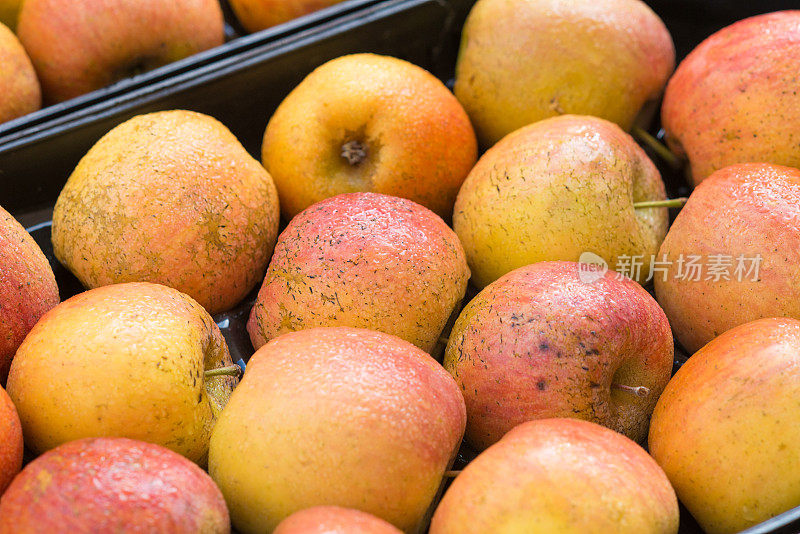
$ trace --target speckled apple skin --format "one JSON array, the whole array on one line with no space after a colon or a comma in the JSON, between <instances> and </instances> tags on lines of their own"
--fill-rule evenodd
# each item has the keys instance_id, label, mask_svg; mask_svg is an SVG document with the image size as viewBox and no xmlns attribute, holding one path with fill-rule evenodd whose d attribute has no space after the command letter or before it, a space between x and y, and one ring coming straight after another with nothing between
<instances>
[{"instance_id":1,"label":"speckled apple skin","mask_svg":"<svg viewBox=\"0 0 800 534\"><path fill-rule=\"evenodd\" d=\"M454 96L440 80L420 67L396 58L372 54L353 54L334 59L315 69L284 99L270 120L265 133L262 153L264 165L274 178L279 192L283 217L288 220L310 205L337 194L370 191L411 199L449 220L458 190L477 158L477 142L467 114ZM366 148L366 158L354 167L341 156L342 146L349 141L360 141Z\"/></svg>"},{"instance_id":2,"label":"speckled apple skin","mask_svg":"<svg viewBox=\"0 0 800 534\"><path fill-rule=\"evenodd\" d=\"M67 100L98 89L124 78L169 63L222 44L224 40L224 23L222 11L217 0L172 0L168 2L156 0L25 0L19 13L17 32L35 67L41 82L45 101L51 104Z\"/></svg>"},{"instance_id":3,"label":"speckled apple skin","mask_svg":"<svg viewBox=\"0 0 800 534\"><path fill-rule=\"evenodd\" d=\"M225 501L211 478L196 465L179 455L160 446L123 438L90 438L70 442L44 454L29 464L15 480L0 500L0 534L54 532L88 533L109 532L184 534L227 534L231 530Z\"/></svg>"},{"instance_id":4,"label":"speckled apple skin","mask_svg":"<svg viewBox=\"0 0 800 534\"><path fill-rule=\"evenodd\" d=\"M38 454L78 438L109 436L126 437L159 444L175 451L198 463L205 464L211 430L237 381L235 377L221 376L204 379L204 369L232 365L225 339L211 317L197 302L173 289L151 283L129 283L102 287L82 293L65 301L45 315L22 343L13 362L8 382L8 392L19 412L27 447Z\"/></svg>"},{"instance_id":5,"label":"speckled apple skin","mask_svg":"<svg viewBox=\"0 0 800 534\"><path fill-rule=\"evenodd\" d=\"M53 212L52 241L56 257L89 288L116 283L144 281L167 285L191 296L213 314L229 309L242 300L263 276L278 234L279 212L277 193L270 176L245 150L228 129L211 117L194 112L177 110L140 115L116 127L99 140L81 160L59 196Z\"/></svg>"},{"instance_id":6,"label":"speckled apple skin","mask_svg":"<svg viewBox=\"0 0 800 534\"><path fill-rule=\"evenodd\" d=\"M330 505L354 508L376 515L407 532L416 532L439 487L445 471L454 459L463 435L466 416L463 398L454 380L434 359L418 348L392 335L367 330L342 327L304 330L280 336L258 350L248 363L248 368L212 434L208 470L225 495L235 528L244 533L271 531L287 516L311 506Z\"/></svg>"},{"instance_id":7,"label":"speckled apple skin","mask_svg":"<svg viewBox=\"0 0 800 534\"><path fill-rule=\"evenodd\" d=\"M621 255L640 255L643 265L637 280L643 283L648 274L651 256L656 252L667 231L668 215L666 208L633 209L633 202L665 199L665 189L658 170L632 138L613 123L598 118L585 116L563 116L540 121L510 134L483 155L468 176L457 197L453 219L454 229L464 246L475 285L482 288L512 270L536 262L553 260L578 261L583 252L592 252L604 258L613 269Z\"/></svg>"},{"instance_id":8,"label":"speckled apple skin","mask_svg":"<svg viewBox=\"0 0 800 534\"><path fill-rule=\"evenodd\" d=\"M677 534L679 524L679 510L675 493L662 469L641 447L624 436L594 423L572 419L546 419L521 424L471 462L456 478L442 499L432 519L430 534L584 534L588 532L630 534Z\"/></svg>"},{"instance_id":9,"label":"speckled apple skin","mask_svg":"<svg viewBox=\"0 0 800 534\"><path fill-rule=\"evenodd\" d=\"M0 386L0 497L22 467L23 455L23 436L21 426L17 412L10 398L4 389Z\"/></svg>"},{"instance_id":10,"label":"speckled apple skin","mask_svg":"<svg viewBox=\"0 0 800 534\"><path fill-rule=\"evenodd\" d=\"M36 242L30 235L10 214L0 207L0 385L5 384L11 362L17 349L30 330L42 315L59 303L59 292L51 266Z\"/></svg>"},{"instance_id":11,"label":"speckled apple skin","mask_svg":"<svg viewBox=\"0 0 800 534\"><path fill-rule=\"evenodd\" d=\"M464 26L456 68L455 94L468 113L483 147L488 148L508 134L528 124L561 114L578 114L598 116L616 123L626 130L630 128L644 104L659 97L675 65L675 53L671 36L662 21L645 3L638 0L572 0L479 0L472 9Z\"/></svg>"},{"instance_id":12,"label":"speckled apple skin","mask_svg":"<svg viewBox=\"0 0 800 534\"><path fill-rule=\"evenodd\" d=\"M602 424L639 441L645 439L650 416L657 400L670 378L673 362L673 342L668 320L656 302L639 284L610 272L591 284L579 279L578 264L570 262L542 262L512 271L483 290L464 308L451 333L443 364L455 378L465 398L468 416L466 436L471 444L481 450L496 442L510 429L528 420L558 417L572 417ZM651 394L644 398L611 388L611 382L632 386L646 386Z\"/></svg>"},{"instance_id":13,"label":"speckled apple skin","mask_svg":"<svg viewBox=\"0 0 800 534\"><path fill-rule=\"evenodd\" d=\"M667 86L662 107L662 119L670 148L689 157L691 178L696 185L715 171L731 164L753 162L766 162L800 168L800 95L797 72L800 61L800 10L788 10L745 19L723 29L706 39L683 60Z\"/></svg>"},{"instance_id":14,"label":"speckled apple skin","mask_svg":"<svg viewBox=\"0 0 800 534\"><path fill-rule=\"evenodd\" d=\"M655 409L649 436L650 452L668 475L680 498L705 531L711 534L733 534L800 505L800 459L798 453L800 438L800 412L797 407L800 396L800 370L797 361L800 350L800 321L788 318L770 318L750 322L730 330L712 341L691 357L677 373L664 392Z\"/></svg>"},{"instance_id":15,"label":"speckled apple skin","mask_svg":"<svg viewBox=\"0 0 800 534\"><path fill-rule=\"evenodd\" d=\"M293 219L280 236L247 326L253 344L256 348L284 333L313 327L346 326L373 329L401 337L428 352L432 351L450 315L463 298L470 275L463 249L455 233L433 212L409 200L373 193L354 193L339 195L315 204Z\"/></svg>"},{"instance_id":16,"label":"speckled apple skin","mask_svg":"<svg viewBox=\"0 0 800 534\"><path fill-rule=\"evenodd\" d=\"M12 31L0 22L0 64L2 68L0 76L0 124L38 110L41 106L41 89L33 66L24 48Z\"/></svg>"},{"instance_id":17,"label":"speckled apple skin","mask_svg":"<svg viewBox=\"0 0 800 534\"><path fill-rule=\"evenodd\" d=\"M403 534L400 530L389 523L370 514L354 509L331 506L318 506L296 512L282 521L275 530L273 534Z\"/></svg>"},{"instance_id":18,"label":"speckled apple skin","mask_svg":"<svg viewBox=\"0 0 800 534\"><path fill-rule=\"evenodd\" d=\"M658 301L667 314L676 338L690 354L730 328L761 318L787 316L800 319L800 169L764 164L737 164L716 172L696 188L674 222L659 251L659 258L665 257L672 265L666 281L660 276L655 277L655 289ZM707 280L707 271L699 281L678 278L677 261L682 254L686 259L691 255L709 256L722 255L733 258L729 280ZM735 272L736 258L740 255L750 258L758 254L762 257L757 280L744 272L740 282Z\"/></svg>"}]
</instances>

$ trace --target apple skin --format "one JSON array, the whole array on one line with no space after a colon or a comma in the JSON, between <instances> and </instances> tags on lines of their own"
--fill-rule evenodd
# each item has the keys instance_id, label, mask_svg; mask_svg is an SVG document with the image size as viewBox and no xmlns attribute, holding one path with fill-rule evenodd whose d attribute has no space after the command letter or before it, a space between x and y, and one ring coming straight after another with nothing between
<instances>
[{"instance_id":1,"label":"apple skin","mask_svg":"<svg viewBox=\"0 0 800 534\"><path fill-rule=\"evenodd\" d=\"M646 437L650 415L660 394L670 379L673 363L673 340L666 316L653 298L638 284L611 271L592 283L584 283L579 277L578 264L570 262L541 262L512 271L483 290L464 309L453 327L444 358L444 366L454 377L462 390L467 408L466 439L480 451L496 442L513 427L528 420L561 417L573 417L601 424L641 442ZM645 398L611 388L612 382L630 386L646 386L651 393Z\"/></svg>"},{"instance_id":2,"label":"apple skin","mask_svg":"<svg viewBox=\"0 0 800 534\"><path fill-rule=\"evenodd\" d=\"M800 321L789 318L767 318L737 326L713 340L692 356L676 374L665 390L655 409L649 435L650 452L666 472L679 497L708 534L736 533L773 516L800 505L800 464L797 447L800 442L800 415L796 402L800 395L800 373L796 358L800 350Z\"/></svg>"},{"instance_id":3,"label":"apple skin","mask_svg":"<svg viewBox=\"0 0 800 534\"><path fill-rule=\"evenodd\" d=\"M0 95L4 95L0 100L0 124L38 110L41 106L41 89L32 63L21 43L11 30L0 22L0 63L2 67L0 74Z\"/></svg>"},{"instance_id":4,"label":"apple skin","mask_svg":"<svg viewBox=\"0 0 800 534\"><path fill-rule=\"evenodd\" d=\"M657 299L669 318L676 338L690 354L727 330L756 319L784 316L800 318L800 170L768 164L736 164L717 171L697 187L675 220L657 255L672 264L665 281L662 276L655 276L655 288ZM686 258L692 255L702 256L725 255L733 258L729 280L708 280L705 272L699 281L678 278L677 263L682 254ZM735 276L736 256L753 257L758 254L762 257L757 280L752 280L753 275Z\"/></svg>"},{"instance_id":5,"label":"apple skin","mask_svg":"<svg viewBox=\"0 0 800 534\"><path fill-rule=\"evenodd\" d=\"M122 438L87 438L65 444L44 454L25 467L0 500L0 534L50 532L92 533L97 532L158 532L168 534L198 533L225 534L230 533L230 521L223 496L210 477L196 465L179 455L158 445Z\"/></svg>"},{"instance_id":6,"label":"apple skin","mask_svg":"<svg viewBox=\"0 0 800 534\"><path fill-rule=\"evenodd\" d=\"M270 176L256 160L251 157L228 129L214 118L195 112L175 110L137 116L114 128L99 140L80 161L59 195L53 214L52 240L55 256L88 288L117 283L145 281L167 285L191 296L212 314L228 310L242 300L262 278L278 236L279 210L277 193Z\"/></svg>"},{"instance_id":7,"label":"apple skin","mask_svg":"<svg viewBox=\"0 0 800 534\"><path fill-rule=\"evenodd\" d=\"M204 370L232 365L225 339L210 315L192 298L164 286L147 283L131 283L107 286L82 293L65 301L46 314L36 325L20 347L12 364L7 391L18 410L27 447L38 454L70 441L86 437L126 437L159 444L177 452L200 464L205 464L211 431L238 379L231 376L204 377Z\"/></svg>"},{"instance_id":8,"label":"apple skin","mask_svg":"<svg viewBox=\"0 0 800 534\"><path fill-rule=\"evenodd\" d=\"M463 398L454 380L435 360L416 346L389 334L360 329L339 327L310 329L286 334L261 347L248 362L247 371L212 433L208 470L225 495L235 529L244 533L272 531L283 519L302 509L322 505L333 505L358 509L381 518L407 532L417 532L447 470L452 463L462 439L466 416Z\"/></svg>"},{"instance_id":9,"label":"apple skin","mask_svg":"<svg viewBox=\"0 0 800 534\"><path fill-rule=\"evenodd\" d=\"M257 348L283 333L312 327L347 326L377 330L401 337L430 353L434 348L451 314L464 297L470 275L463 249L455 233L433 212L407 199L372 193L354 193L335 196L313 205L292 220L279 238L274 254L247 325L253 345Z\"/></svg>"},{"instance_id":10,"label":"apple skin","mask_svg":"<svg viewBox=\"0 0 800 534\"><path fill-rule=\"evenodd\" d=\"M400 530L389 523L372 515L358 510L333 506L318 506L296 512L282 521L275 530L273 534L403 534Z\"/></svg>"},{"instance_id":11,"label":"apple skin","mask_svg":"<svg viewBox=\"0 0 800 534\"><path fill-rule=\"evenodd\" d=\"M59 292L52 269L47 259L33 238L10 214L0 207L0 386L5 384L13 356L25 337L41 316L59 303Z\"/></svg>"},{"instance_id":12,"label":"apple skin","mask_svg":"<svg viewBox=\"0 0 800 534\"><path fill-rule=\"evenodd\" d=\"M456 201L452 224L464 247L475 285L482 288L512 270L535 262L557 260L578 261L583 252L592 252L603 258L613 270L620 255L643 255L643 265L638 281L643 283L649 273L650 258L657 250L667 231L668 215L666 207L634 210L632 202L665 199L665 189L658 170L632 138L614 124L599 118L584 116L562 116L541 121L523 128L507 136L484 154L465 180Z\"/></svg>"},{"instance_id":13,"label":"apple skin","mask_svg":"<svg viewBox=\"0 0 800 534\"><path fill-rule=\"evenodd\" d=\"M262 149L262 162L273 177L279 193L283 218L289 220L310 205L336 194L369 191L408 198L430 209L446 220L450 219L457 191L477 159L477 145L474 132L466 113L451 92L434 76L420 67L396 58L371 54L355 54L334 59L315 69L282 102L268 123ZM344 145L358 141L365 149L365 159L353 166L342 155Z\"/></svg>"},{"instance_id":14,"label":"apple skin","mask_svg":"<svg viewBox=\"0 0 800 534\"><path fill-rule=\"evenodd\" d=\"M0 497L20 470L22 466L24 447L22 429L17 412L11 400L5 390L0 386Z\"/></svg>"},{"instance_id":15,"label":"apple skin","mask_svg":"<svg viewBox=\"0 0 800 534\"><path fill-rule=\"evenodd\" d=\"M662 107L662 119L669 148L689 158L691 179L696 185L717 170L735 163L761 162L800 167L800 94L797 90L797 66L800 62L800 10L786 10L744 19L713 34L692 51L681 63L667 86Z\"/></svg>"},{"instance_id":16,"label":"apple skin","mask_svg":"<svg viewBox=\"0 0 800 534\"><path fill-rule=\"evenodd\" d=\"M25 0L19 14L17 32L35 67L41 81L45 101L50 104L67 100L106 86L114 82L222 44L224 40L224 22L221 8L217 0L175 0L168 2L156 0Z\"/></svg>"},{"instance_id":17,"label":"apple skin","mask_svg":"<svg viewBox=\"0 0 800 534\"><path fill-rule=\"evenodd\" d=\"M343 0L229 0L230 5L239 21L248 32L256 32L271 27L336 4Z\"/></svg>"},{"instance_id":18,"label":"apple skin","mask_svg":"<svg viewBox=\"0 0 800 534\"><path fill-rule=\"evenodd\" d=\"M675 493L663 471L641 447L621 434L590 422L572 419L543 419L520 424L471 462L456 478L445 494L433 516L429 534L482 534L490 532L500 534L575 534L610 532L622 534L674 534L678 533L679 511Z\"/></svg>"},{"instance_id":19,"label":"apple skin","mask_svg":"<svg viewBox=\"0 0 800 534\"><path fill-rule=\"evenodd\" d=\"M455 94L470 116L482 146L488 148L508 134L528 124L562 114L594 115L609 120L628 130L647 101L657 100L675 64L675 50L669 33L661 20L645 3L638 0L607 0L600 2L589 0L479 0L472 9L463 29L456 69Z\"/></svg>"}]
</instances>

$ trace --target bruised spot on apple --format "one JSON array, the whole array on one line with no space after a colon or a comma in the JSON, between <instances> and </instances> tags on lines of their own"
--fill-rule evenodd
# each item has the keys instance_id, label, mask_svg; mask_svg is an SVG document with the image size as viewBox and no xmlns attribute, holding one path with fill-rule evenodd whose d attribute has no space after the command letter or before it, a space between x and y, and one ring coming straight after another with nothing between
<instances>
[{"instance_id":1,"label":"bruised spot on apple","mask_svg":"<svg viewBox=\"0 0 800 534\"><path fill-rule=\"evenodd\" d=\"M463 244L475 284L482 288L512 270L535 262L557 260L578 261L585 252L592 252L604 259L613 270L621 257L641 257L642 265L640 271L627 273L642 283L647 279L651 262L668 229L668 210L664 207L637 208L637 202L666 199L665 188L658 170L639 145L615 124L597 117L566 115L540 121L509 134L484 154L469 174L458 194L453 217L453 227Z\"/></svg>"},{"instance_id":2,"label":"bruised spot on apple","mask_svg":"<svg viewBox=\"0 0 800 534\"><path fill-rule=\"evenodd\" d=\"M155 532L167 534L201 533L206 534L228 534L230 530L229 516L223 496L210 477L196 465L179 455L158 445L122 438L89 438L70 442L45 453L28 464L0 499L0 534L64 532L85 534L101 532Z\"/></svg>"},{"instance_id":3,"label":"bruised spot on apple","mask_svg":"<svg viewBox=\"0 0 800 534\"><path fill-rule=\"evenodd\" d=\"M315 327L344 326L373 329L395 335L431 353L449 318L464 296L469 277L465 254L456 234L433 212L409 200L375 193L341 194L312 205L292 220L281 235L247 324L247 329L254 346L258 348L283 333Z\"/></svg>"},{"instance_id":4,"label":"bruised spot on apple","mask_svg":"<svg viewBox=\"0 0 800 534\"><path fill-rule=\"evenodd\" d=\"M556 417L570 417L587 420L609 427L639 442L646 437L650 416L658 398L670 378L673 362L673 341L667 318L654 299L638 284L611 271L590 283L580 280L578 264L570 262L541 262L512 271L480 292L464 309L453 327L443 363L461 387L467 407L466 439L480 451L496 442L513 427L528 420Z\"/></svg>"},{"instance_id":5,"label":"bruised spot on apple","mask_svg":"<svg viewBox=\"0 0 800 534\"><path fill-rule=\"evenodd\" d=\"M667 386L654 411L649 436L650 453L666 472L680 499L708 534L734 534L800 505L800 364L800 321L789 318L767 318L740 325L715 338L692 356L679 370Z\"/></svg>"},{"instance_id":6,"label":"bruised spot on apple","mask_svg":"<svg viewBox=\"0 0 800 534\"><path fill-rule=\"evenodd\" d=\"M53 272L47 259L33 238L10 214L0 207L0 385L5 384L13 357L25 337L41 316L59 303L59 292Z\"/></svg>"},{"instance_id":7,"label":"bruised spot on apple","mask_svg":"<svg viewBox=\"0 0 800 534\"><path fill-rule=\"evenodd\" d=\"M0 386L0 497L20 470L22 466L24 448L21 424L15 407L5 390Z\"/></svg>"},{"instance_id":8,"label":"bruised spot on apple","mask_svg":"<svg viewBox=\"0 0 800 534\"><path fill-rule=\"evenodd\" d=\"M752 163L731 165L716 172L699 184L673 223L658 253L658 257L668 268L665 273L655 276L655 290L658 301L666 313L677 339L690 354L729 329L756 319L785 316L800 319L800 170L777 165ZM697 278L679 272L680 262L689 260L693 256L701 258L705 270ZM716 276L710 270L715 257L718 261L717 265L725 276Z\"/></svg>"},{"instance_id":9,"label":"bruised spot on apple","mask_svg":"<svg viewBox=\"0 0 800 534\"><path fill-rule=\"evenodd\" d=\"M800 167L800 92L798 88L798 66L800 62L800 10L787 10L747 18L720 30L706 39L684 59L667 85L662 108L662 118L668 144L676 152L689 158L691 179L696 185L720 168L737 163L761 162Z\"/></svg>"},{"instance_id":10,"label":"bruised spot on apple","mask_svg":"<svg viewBox=\"0 0 800 534\"><path fill-rule=\"evenodd\" d=\"M641 447L621 434L593 423L572 419L544 419L520 424L467 465L450 486L433 515L429 534L483 534L492 533L515 534L574 534L597 533L639 534L677 534L679 525L679 510L675 493L661 468Z\"/></svg>"},{"instance_id":11,"label":"bruised spot on apple","mask_svg":"<svg viewBox=\"0 0 800 534\"><path fill-rule=\"evenodd\" d=\"M196 301L174 289L151 283L130 283L107 286L82 293L55 307L39 321L20 347L13 361L8 382L8 392L18 409L27 447L39 454L64 443L84 437L115 436L132 438L165 446L200 464L205 464L211 430L237 382L235 375L205 376L204 370L233 366L224 338L211 317Z\"/></svg>"},{"instance_id":12,"label":"bruised spot on apple","mask_svg":"<svg viewBox=\"0 0 800 534\"><path fill-rule=\"evenodd\" d=\"M35 67L41 81L45 101L51 103L64 101L103 87L137 71L157 67L222 44L224 40L224 22L221 8L217 0L108 0L101 2L90 0L25 0L19 15L17 32Z\"/></svg>"},{"instance_id":13,"label":"bruised spot on apple","mask_svg":"<svg viewBox=\"0 0 800 534\"><path fill-rule=\"evenodd\" d=\"M362 329L339 327L310 329L284 334L261 347L250 360L245 374L213 431L209 455L209 472L225 495L235 528L242 533L270 532L289 515L312 506L333 505L358 509L380 517L407 532L417 532L460 445L466 419L464 400L454 380L432 357L410 343L388 334Z\"/></svg>"}]
</instances>

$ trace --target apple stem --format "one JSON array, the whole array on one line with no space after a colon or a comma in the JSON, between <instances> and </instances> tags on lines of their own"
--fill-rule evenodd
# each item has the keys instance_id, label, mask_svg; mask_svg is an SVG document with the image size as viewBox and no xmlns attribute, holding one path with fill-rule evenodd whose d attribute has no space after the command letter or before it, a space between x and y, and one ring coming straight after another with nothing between
<instances>
[{"instance_id":1,"label":"apple stem","mask_svg":"<svg viewBox=\"0 0 800 534\"><path fill-rule=\"evenodd\" d=\"M444 473L444 477L449 478L454 478L459 475L462 471L460 470L449 470Z\"/></svg>"},{"instance_id":2,"label":"apple stem","mask_svg":"<svg viewBox=\"0 0 800 534\"><path fill-rule=\"evenodd\" d=\"M614 383L611 384L612 389L616 389L627 392L639 397L643 398L649 396L650 392L650 389L644 386L631 386Z\"/></svg>"},{"instance_id":3,"label":"apple stem","mask_svg":"<svg viewBox=\"0 0 800 534\"><path fill-rule=\"evenodd\" d=\"M234 364L234 365L223 367L206 370L204 373L204 377L207 378L219 376L236 376L238 377L241 373L241 369L238 365Z\"/></svg>"},{"instance_id":4,"label":"apple stem","mask_svg":"<svg viewBox=\"0 0 800 534\"><path fill-rule=\"evenodd\" d=\"M354 139L344 144L341 149L341 155L351 166L356 166L362 162L367 156L367 150L363 143Z\"/></svg>"},{"instance_id":5,"label":"apple stem","mask_svg":"<svg viewBox=\"0 0 800 534\"><path fill-rule=\"evenodd\" d=\"M688 197L678 197L680 198L650 201L634 202L633 205L634 209L653 208L679 208L685 205L688 200Z\"/></svg>"},{"instance_id":6,"label":"apple stem","mask_svg":"<svg viewBox=\"0 0 800 534\"><path fill-rule=\"evenodd\" d=\"M635 138L650 148L670 166L674 169L679 169L683 166L681 160L666 146L653 136L639 126L634 126L631 132Z\"/></svg>"}]
</instances>

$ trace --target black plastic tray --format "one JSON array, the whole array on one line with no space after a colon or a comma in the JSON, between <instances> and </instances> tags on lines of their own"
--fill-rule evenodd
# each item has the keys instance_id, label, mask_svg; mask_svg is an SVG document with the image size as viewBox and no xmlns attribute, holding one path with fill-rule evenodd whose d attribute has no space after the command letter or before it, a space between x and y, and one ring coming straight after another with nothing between
<instances>
[{"instance_id":1,"label":"black plastic tray","mask_svg":"<svg viewBox=\"0 0 800 534\"><path fill-rule=\"evenodd\" d=\"M53 205L64 183L80 158L107 131L136 114L178 108L208 113L225 123L255 157L260 158L260 146L268 118L287 93L315 67L334 57L354 52L375 52L401 57L426 68L446 82L452 78L461 25L474 0L349 0L332 8L276 28L231 41L226 45L68 103L64 108L45 110L0 130L0 204L18 218L38 242L53 266L63 299L82 291L80 283L54 258L50 241L50 219ZM652 0L647 2L661 15L675 38L679 59L712 32L736 20L761 12L797 7L798 0L763 1L756 7L723 0ZM233 359L247 361L254 350L244 328L256 290L237 308L214 317L227 340ZM800 534L800 507L745 531L749 534ZM671 194L689 191L680 174L660 166ZM685 509L681 510L681 534L693 534L702 532ZM455 467L462 466L473 454L463 447ZM683 361L678 353L676 367Z\"/></svg>"}]
</instances>

